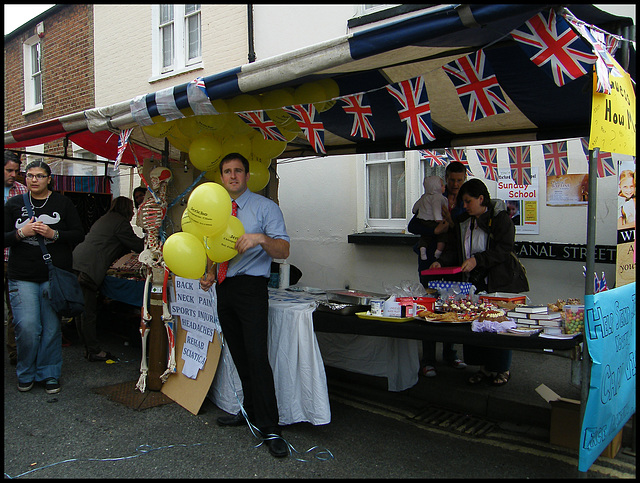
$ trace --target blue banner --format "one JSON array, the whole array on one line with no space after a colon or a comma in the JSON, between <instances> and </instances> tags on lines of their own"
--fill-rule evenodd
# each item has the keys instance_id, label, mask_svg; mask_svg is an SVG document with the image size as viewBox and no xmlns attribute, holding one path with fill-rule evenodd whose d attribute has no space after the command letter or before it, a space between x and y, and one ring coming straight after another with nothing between
<instances>
[{"instance_id":1,"label":"blue banner","mask_svg":"<svg viewBox=\"0 0 640 483\"><path fill-rule=\"evenodd\" d=\"M589 391L581 431L578 470L585 473L610 442L622 429L636 409L636 282L585 297L585 339L592 362Z\"/></svg>"}]
</instances>

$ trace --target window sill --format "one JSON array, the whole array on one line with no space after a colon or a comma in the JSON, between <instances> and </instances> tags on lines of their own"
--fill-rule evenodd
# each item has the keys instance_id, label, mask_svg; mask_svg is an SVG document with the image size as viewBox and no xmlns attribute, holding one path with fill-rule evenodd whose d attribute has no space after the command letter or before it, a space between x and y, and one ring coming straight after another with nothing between
<instances>
[{"instance_id":1,"label":"window sill","mask_svg":"<svg viewBox=\"0 0 640 483\"><path fill-rule=\"evenodd\" d=\"M40 104L33 106L26 109L22 112L22 116L26 116L34 113L43 111L43 104Z\"/></svg>"},{"instance_id":2,"label":"window sill","mask_svg":"<svg viewBox=\"0 0 640 483\"><path fill-rule=\"evenodd\" d=\"M348 243L367 245L389 245L396 246L400 245L413 246L420 237L417 235L406 233L355 233L348 236Z\"/></svg>"},{"instance_id":3,"label":"window sill","mask_svg":"<svg viewBox=\"0 0 640 483\"><path fill-rule=\"evenodd\" d=\"M203 63L202 62L195 64L173 71L170 71L165 73L154 75L147 81L150 83L156 82L177 76L194 71L204 69Z\"/></svg>"}]
</instances>

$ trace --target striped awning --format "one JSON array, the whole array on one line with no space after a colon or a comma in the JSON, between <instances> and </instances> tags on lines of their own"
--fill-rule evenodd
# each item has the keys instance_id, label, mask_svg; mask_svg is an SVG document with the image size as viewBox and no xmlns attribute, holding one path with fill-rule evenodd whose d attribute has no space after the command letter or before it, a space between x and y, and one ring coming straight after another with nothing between
<instances>
[{"instance_id":1,"label":"striped awning","mask_svg":"<svg viewBox=\"0 0 640 483\"><path fill-rule=\"evenodd\" d=\"M559 87L544 71L536 66L512 37L511 32L539 13L552 11L550 5L513 4L507 5L457 5L435 5L406 18L242 66L108 106L89 110L5 132L5 147L25 147L67 136L82 147L110 159L115 159L119 129L134 128L130 138L139 153L145 144L162 150L163 140L148 135L141 127L202 114L216 114L216 100L230 100L242 94L259 95L327 78L334 80L340 93L322 101L332 106L318 113L316 119L322 123L324 152L320 152L301 131L289 142L281 157L377 152L579 137L589 135L593 73L588 73ZM442 67L481 49L493 70L508 110L472 121L460 101L458 90ZM387 86L417 78L423 81L429 103L432 136L422 144L407 146L407 123L401 119L398 107ZM632 24L632 20L603 12L591 5L569 5L570 12L584 22L603 29ZM354 115L346 111L342 100L364 92L371 110L370 127L376 138L364 136L354 128ZM629 70L635 79L635 53L632 49ZM134 164L130 151L126 149L123 164ZM172 149L171 158L178 159L179 152ZM562 12L563 7L554 6L555 11Z\"/></svg>"}]
</instances>

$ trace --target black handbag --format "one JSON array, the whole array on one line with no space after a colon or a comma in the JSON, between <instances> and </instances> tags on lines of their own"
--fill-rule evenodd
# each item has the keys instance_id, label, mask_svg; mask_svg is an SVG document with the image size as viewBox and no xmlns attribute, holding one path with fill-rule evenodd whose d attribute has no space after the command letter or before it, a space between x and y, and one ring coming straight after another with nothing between
<instances>
[{"instance_id":1,"label":"black handbag","mask_svg":"<svg viewBox=\"0 0 640 483\"><path fill-rule=\"evenodd\" d=\"M52 307L57 314L64 317L72 317L80 315L84 310L84 298L83 293L76 275L70 272L53 265L50 254L46 248L42 236L37 236L43 255L43 259L47 265L49 273L49 299ZM24 202L30 218L34 216L27 193L23 194Z\"/></svg>"}]
</instances>

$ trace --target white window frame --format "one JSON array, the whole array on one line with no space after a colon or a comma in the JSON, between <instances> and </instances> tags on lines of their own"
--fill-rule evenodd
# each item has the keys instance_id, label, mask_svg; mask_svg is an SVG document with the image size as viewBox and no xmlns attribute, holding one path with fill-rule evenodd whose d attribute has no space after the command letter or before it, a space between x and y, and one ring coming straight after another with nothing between
<instances>
[{"instance_id":1,"label":"white window frame","mask_svg":"<svg viewBox=\"0 0 640 483\"><path fill-rule=\"evenodd\" d=\"M364 184L365 206L364 210L365 224L365 231L380 232L403 232L406 228L407 223L406 214L408 201L407 182L407 161L405 152L400 151L391 153L377 153L365 155L364 164ZM370 184L369 175L370 171L368 167L385 165L389 171L391 163L402 163L404 170L404 216L399 218L393 218L389 212L388 217L380 218L374 218L370 216L370 197L369 184ZM388 198L388 209L392 211L393 200L391 200L392 192L390 183L389 185ZM373 159L371 158L383 156L383 159ZM392 182L391 177L388 177L388 183Z\"/></svg>"},{"instance_id":2,"label":"white window frame","mask_svg":"<svg viewBox=\"0 0 640 483\"><path fill-rule=\"evenodd\" d=\"M32 70L33 56L32 51L33 47L40 44L40 40L37 35L29 38L23 44L23 63L24 77L23 75L24 84L23 88L24 94L24 111L21 113L24 115L43 110L43 101L44 95L42 78L43 74L42 69L42 52L39 48L40 56L40 69L38 73L38 81L40 85L40 102L36 102L34 73Z\"/></svg>"},{"instance_id":3,"label":"white window frame","mask_svg":"<svg viewBox=\"0 0 640 483\"><path fill-rule=\"evenodd\" d=\"M198 7L192 12L186 13L186 4L169 5L173 10L173 18L172 22L173 28L173 63L169 66L163 68L163 50L160 19L161 9L161 4L155 4L151 6L152 12L152 76L148 82L152 82L199 69L204 68L202 57L202 4L189 4ZM198 16L199 24L197 33L199 48L199 55L189 59L189 37L190 33L188 28L189 18Z\"/></svg>"}]
</instances>

